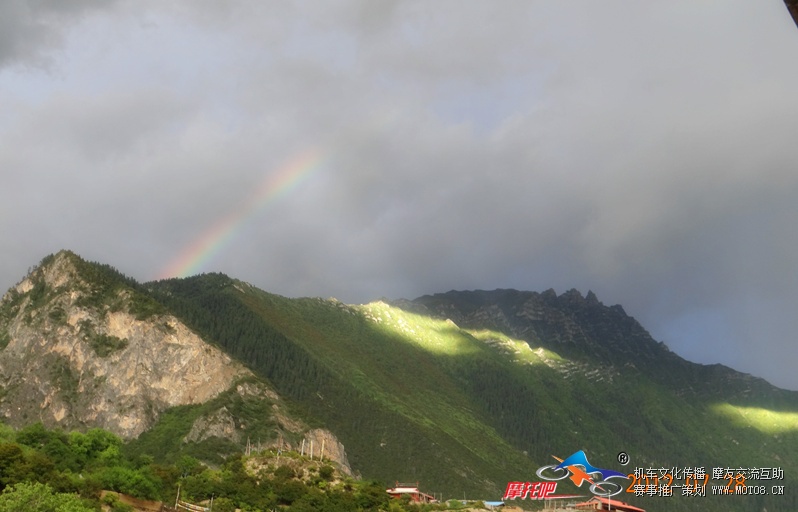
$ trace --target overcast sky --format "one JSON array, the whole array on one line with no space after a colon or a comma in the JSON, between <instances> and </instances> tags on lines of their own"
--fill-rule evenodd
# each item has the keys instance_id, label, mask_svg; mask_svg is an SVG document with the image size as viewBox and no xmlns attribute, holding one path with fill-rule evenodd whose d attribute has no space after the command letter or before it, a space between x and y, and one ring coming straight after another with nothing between
<instances>
[{"instance_id":1,"label":"overcast sky","mask_svg":"<svg viewBox=\"0 0 798 512\"><path fill-rule=\"evenodd\" d=\"M798 141L798 33L781 0L669 1L374 2L8 0L0 3L0 235L3 248L0 289L14 285L45 255L66 247L90 260L104 262L141 281L190 272L220 271L281 295L334 297L353 303L461 289L593 290L606 305L619 303L670 349L695 362L724 364L798 390Z\"/></svg>"}]
</instances>

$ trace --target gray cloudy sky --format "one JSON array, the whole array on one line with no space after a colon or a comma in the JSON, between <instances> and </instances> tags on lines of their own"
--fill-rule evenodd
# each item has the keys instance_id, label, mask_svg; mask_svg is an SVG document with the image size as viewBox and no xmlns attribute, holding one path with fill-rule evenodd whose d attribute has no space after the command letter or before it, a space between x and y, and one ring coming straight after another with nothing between
<instances>
[{"instance_id":1,"label":"gray cloudy sky","mask_svg":"<svg viewBox=\"0 0 798 512\"><path fill-rule=\"evenodd\" d=\"M221 271L285 296L335 296L349 303L460 289L593 290L605 304L620 303L657 338L691 361L722 363L798 390L798 271L798 145L798 33L781 0L633 1L406 2L343 2L10 0L0 3L0 238L3 244L0 289L11 287L45 255L67 247L88 259L108 263L142 282L182 271ZM292 163L311 154L305 166Z\"/></svg>"}]
</instances>

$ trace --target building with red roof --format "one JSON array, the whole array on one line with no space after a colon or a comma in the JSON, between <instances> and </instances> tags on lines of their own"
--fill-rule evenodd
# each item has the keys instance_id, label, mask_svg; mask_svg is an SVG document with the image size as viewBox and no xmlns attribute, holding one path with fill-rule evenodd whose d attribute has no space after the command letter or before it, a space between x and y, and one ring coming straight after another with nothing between
<instances>
[{"instance_id":1,"label":"building with red roof","mask_svg":"<svg viewBox=\"0 0 798 512\"><path fill-rule=\"evenodd\" d=\"M594 497L586 502L575 504L574 508L578 510L593 510L627 512L646 512L645 510L623 502L618 500L599 497Z\"/></svg>"},{"instance_id":2,"label":"building with red roof","mask_svg":"<svg viewBox=\"0 0 798 512\"><path fill-rule=\"evenodd\" d=\"M437 503L437 500L431 495L421 492L418 487L418 483L414 486L411 484L401 484L397 482L394 488L388 489L385 491L392 497L398 499L405 495L409 496L411 501L415 503Z\"/></svg>"}]
</instances>

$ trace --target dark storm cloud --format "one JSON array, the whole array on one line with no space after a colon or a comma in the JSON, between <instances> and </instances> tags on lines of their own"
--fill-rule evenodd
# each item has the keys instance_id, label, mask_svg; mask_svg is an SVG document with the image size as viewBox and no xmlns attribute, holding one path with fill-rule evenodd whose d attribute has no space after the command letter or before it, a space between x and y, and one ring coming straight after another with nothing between
<instances>
[{"instance_id":1,"label":"dark storm cloud","mask_svg":"<svg viewBox=\"0 0 798 512\"><path fill-rule=\"evenodd\" d=\"M593 289L606 304L619 303L677 352L702 362L723 362L798 389L789 365L798 355L788 341L795 330L797 237L792 236L798 187L791 133L795 133L798 34L783 6L744 3L526 2L495 4L392 2L241 2L120 3L96 16L96 3L7 4L0 48L0 160L6 185L0 192L0 237L10 242L1 278L9 286L46 253L67 247L144 280L154 277L220 219L236 214L269 176L280 175L295 158L316 151L318 163L237 223L234 234L203 270L219 270L285 295L335 296L350 302L468 288ZM36 63L50 57L48 73L11 64Z\"/></svg>"},{"instance_id":2,"label":"dark storm cloud","mask_svg":"<svg viewBox=\"0 0 798 512\"><path fill-rule=\"evenodd\" d=\"M58 46L66 29L82 17L91 12L110 8L116 1L96 0L68 0L64 1L54 0L8 0L0 3L0 68L9 64L43 64L49 60L47 52Z\"/></svg>"}]
</instances>

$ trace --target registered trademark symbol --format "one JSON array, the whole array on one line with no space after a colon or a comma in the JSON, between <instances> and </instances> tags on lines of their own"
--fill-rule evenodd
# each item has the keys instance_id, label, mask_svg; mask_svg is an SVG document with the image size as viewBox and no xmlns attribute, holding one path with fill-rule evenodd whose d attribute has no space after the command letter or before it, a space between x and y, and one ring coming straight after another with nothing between
<instances>
[{"instance_id":1,"label":"registered trademark symbol","mask_svg":"<svg viewBox=\"0 0 798 512\"><path fill-rule=\"evenodd\" d=\"M622 451L618 454L617 459L620 464L624 466L628 464L630 459L628 454L627 453Z\"/></svg>"}]
</instances>

